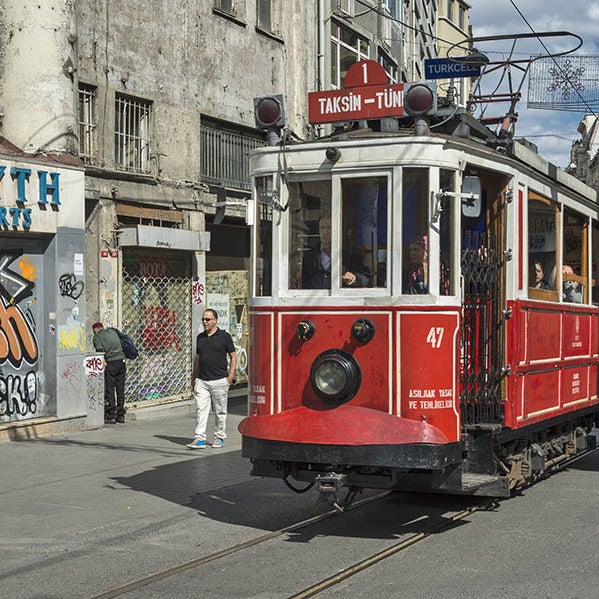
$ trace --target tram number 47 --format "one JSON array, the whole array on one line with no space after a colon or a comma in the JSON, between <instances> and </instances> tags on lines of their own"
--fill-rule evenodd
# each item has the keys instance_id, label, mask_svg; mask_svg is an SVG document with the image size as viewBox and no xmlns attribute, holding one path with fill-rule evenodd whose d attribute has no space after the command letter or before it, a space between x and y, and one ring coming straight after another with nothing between
<instances>
[{"instance_id":1,"label":"tram number 47","mask_svg":"<svg viewBox=\"0 0 599 599\"><path fill-rule=\"evenodd\" d=\"M428 333L427 339L427 343L431 344L432 348L436 349L440 348L444 332L444 327L431 327Z\"/></svg>"}]
</instances>

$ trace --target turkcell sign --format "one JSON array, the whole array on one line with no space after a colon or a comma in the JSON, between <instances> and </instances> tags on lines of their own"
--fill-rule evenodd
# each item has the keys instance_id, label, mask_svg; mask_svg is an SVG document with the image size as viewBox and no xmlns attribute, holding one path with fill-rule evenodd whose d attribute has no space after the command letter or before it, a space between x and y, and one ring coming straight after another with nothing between
<instances>
[{"instance_id":1,"label":"turkcell sign","mask_svg":"<svg viewBox=\"0 0 599 599\"><path fill-rule=\"evenodd\" d=\"M309 122L314 124L356 120L376 119L403 115L403 83L398 84L365 86L339 90L312 92L308 94L309 110Z\"/></svg>"},{"instance_id":2,"label":"turkcell sign","mask_svg":"<svg viewBox=\"0 0 599 599\"><path fill-rule=\"evenodd\" d=\"M462 77L478 77L481 73L481 65L473 65L466 62L466 57L460 58L447 58L427 59L424 61L425 73L425 79L440 79Z\"/></svg>"}]
</instances>

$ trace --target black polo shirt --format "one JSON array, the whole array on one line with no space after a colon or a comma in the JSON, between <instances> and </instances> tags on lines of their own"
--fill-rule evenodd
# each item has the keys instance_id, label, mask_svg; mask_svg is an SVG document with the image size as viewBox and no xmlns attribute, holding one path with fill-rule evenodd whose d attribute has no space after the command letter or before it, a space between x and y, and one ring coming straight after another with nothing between
<instances>
[{"instance_id":1,"label":"black polo shirt","mask_svg":"<svg viewBox=\"0 0 599 599\"><path fill-rule=\"evenodd\" d=\"M235 351L234 343L229 333L218 328L210 337L205 331L201 333L197 336L196 345L196 352L199 357L199 367L198 378L209 381L224 378L228 376L228 372L227 355Z\"/></svg>"}]
</instances>

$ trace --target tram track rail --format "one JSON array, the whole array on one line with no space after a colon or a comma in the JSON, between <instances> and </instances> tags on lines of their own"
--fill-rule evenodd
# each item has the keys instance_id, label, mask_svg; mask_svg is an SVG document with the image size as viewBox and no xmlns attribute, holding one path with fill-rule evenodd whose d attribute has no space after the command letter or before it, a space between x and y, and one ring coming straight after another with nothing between
<instances>
[{"instance_id":1,"label":"tram track rail","mask_svg":"<svg viewBox=\"0 0 599 599\"><path fill-rule=\"evenodd\" d=\"M113 599L141 589L169 578L208 564L288 534L297 532L310 526L374 502L380 501L389 495L388 491L354 502L342 512L337 509L332 509L322 514L261 535L216 552L171 567L92 597L88 599ZM456 523L469 517L476 513L492 509L498 505L499 499L480 498L478 503L471 505L448 517L442 522L400 540L396 543L361 560L289 596L289 599L310 599L379 563L429 538L453 527ZM582 452L555 465L554 470L545 476L551 476L589 455L599 451L599 447Z\"/></svg>"},{"instance_id":2,"label":"tram track rail","mask_svg":"<svg viewBox=\"0 0 599 599\"><path fill-rule=\"evenodd\" d=\"M289 533L293 533L312 525L344 513L335 508L317 516L295 523L283 528L273 531L213 553L186 562L145 577L92 597L89 599L113 599L171 577L226 557L236 553L253 547ZM388 491L354 502L344 510L346 512L380 500L389 495L389 490Z\"/></svg>"}]
</instances>

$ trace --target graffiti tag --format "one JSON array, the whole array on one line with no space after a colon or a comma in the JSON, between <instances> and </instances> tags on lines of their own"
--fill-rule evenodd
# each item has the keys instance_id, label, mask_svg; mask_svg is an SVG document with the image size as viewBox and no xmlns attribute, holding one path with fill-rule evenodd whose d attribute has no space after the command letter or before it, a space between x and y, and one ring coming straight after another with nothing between
<instances>
[{"instance_id":1,"label":"graffiti tag","mask_svg":"<svg viewBox=\"0 0 599 599\"><path fill-rule=\"evenodd\" d=\"M23 377L16 375L0 376L0 416L6 416L19 415L24 416L35 413L37 409L37 379L35 373L31 371Z\"/></svg>"},{"instance_id":2,"label":"graffiti tag","mask_svg":"<svg viewBox=\"0 0 599 599\"><path fill-rule=\"evenodd\" d=\"M62 297L69 297L76 300L80 297L84 289L84 285L82 281L77 281L75 274L64 274L59 277L59 288Z\"/></svg>"},{"instance_id":3,"label":"graffiti tag","mask_svg":"<svg viewBox=\"0 0 599 599\"><path fill-rule=\"evenodd\" d=\"M80 367L80 363L73 361L67 364L62 373L61 377L68 382L71 386L75 387L75 382L80 382L81 378Z\"/></svg>"}]
</instances>

